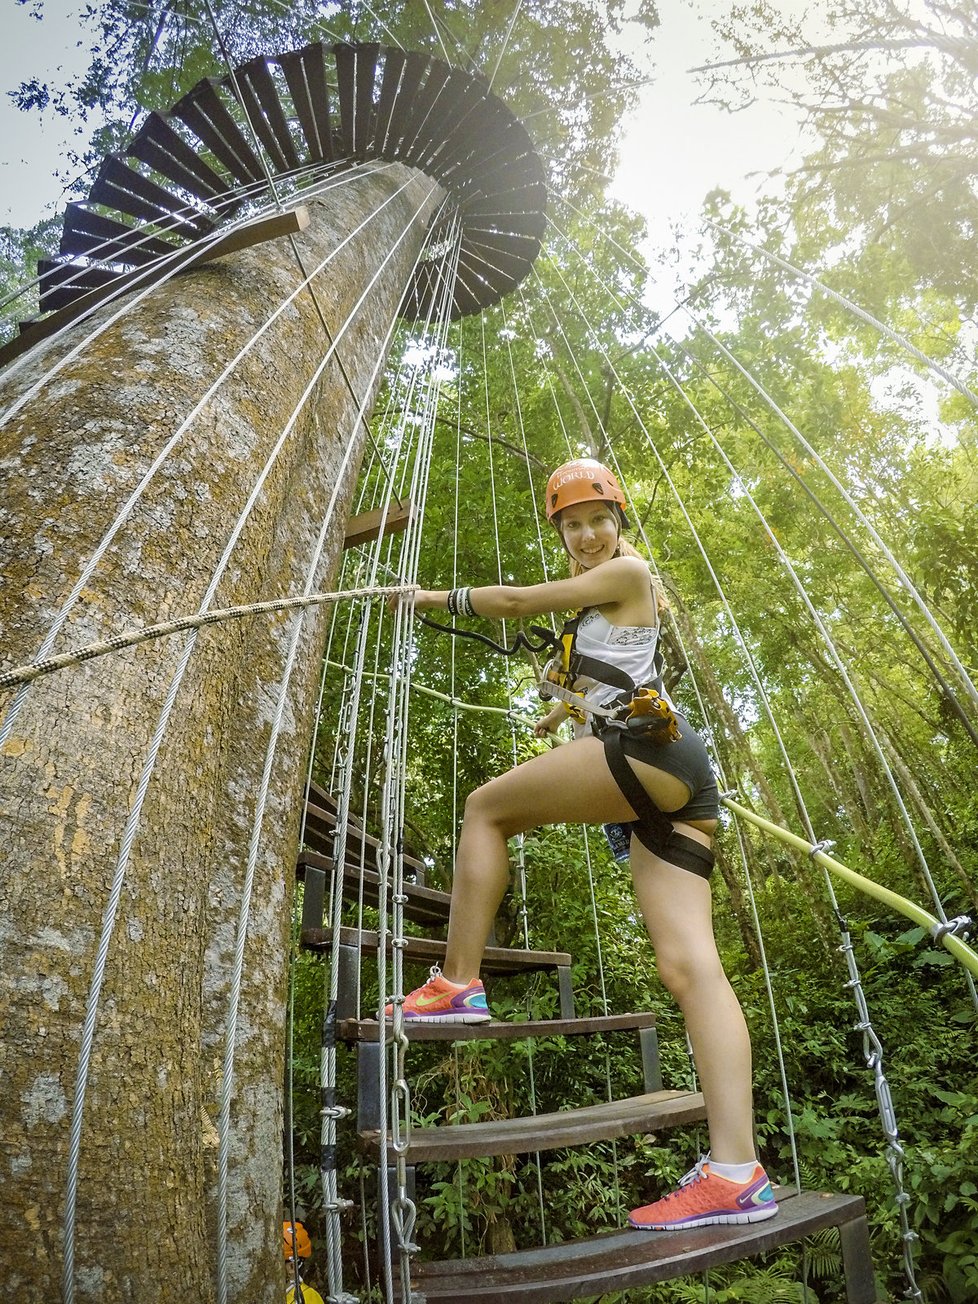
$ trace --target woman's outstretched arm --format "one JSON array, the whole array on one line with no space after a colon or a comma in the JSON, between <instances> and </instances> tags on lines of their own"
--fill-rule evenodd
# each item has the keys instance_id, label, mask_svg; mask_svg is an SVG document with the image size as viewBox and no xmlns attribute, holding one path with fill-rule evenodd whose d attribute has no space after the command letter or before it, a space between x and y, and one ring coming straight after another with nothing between
<instances>
[{"instance_id":1,"label":"woman's outstretched arm","mask_svg":"<svg viewBox=\"0 0 978 1304\"><path fill-rule=\"evenodd\" d=\"M500 585L471 588L469 597L472 609L479 616L506 618L540 615L579 608L624 602L649 592L650 576L648 567L639 557L617 557L578 576L529 586L512 586ZM419 589L413 595L416 608L427 610L448 610L449 590L434 591Z\"/></svg>"}]
</instances>

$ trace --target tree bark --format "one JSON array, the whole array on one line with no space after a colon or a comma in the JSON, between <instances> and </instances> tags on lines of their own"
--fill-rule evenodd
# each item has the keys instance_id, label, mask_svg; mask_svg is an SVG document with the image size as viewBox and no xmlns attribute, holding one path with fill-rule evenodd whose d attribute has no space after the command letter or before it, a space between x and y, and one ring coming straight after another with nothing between
<instances>
[{"instance_id":1,"label":"tree bark","mask_svg":"<svg viewBox=\"0 0 978 1304\"><path fill-rule=\"evenodd\" d=\"M107 1304L141 1297L171 1304L215 1297L217 1123L230 975L257 794L295 616L259 616L202 631L178 693L137 828L107 957L80 1135L74 1298ZM56 651L195 610L263 467L270 466L211 605L228 605L301 592L333 489L336 507L314 585L332 585L365 435L354 398L372 391L375 362L440 193L409 168L355 174L310 205L312 221L296 243L311 270L366 218L371 220L314 281L318 303L304 289L239 362L154 475L75 605ZM0 913L3 980L0 1119L0 1261L5 1288L19 1297L59 1297L69 1136L83 1020L121 835L186 635L176 635L60 672L34 683L0 757L6 803L4 898ZM176 277L93 341L0 430L0 454L7 478L2 533L7 543L0 623L6 665L30 660L94 548L161 448L223 368L302 278L294 249L282 238ZM237 1029L229 1178L229 1299L253 1304L282 1298L282 1095L288 928L301 796L328 612L304 619L260 838ZM0 387L4 408L112 310L37 348L24 370ZM319 309L334 339L366 290L368 295L338 347L351 387L333 360L304 404L301 398L329 344ZM277 454L274 447L296 411L299 415Z\"/></svg>"}]
</instances>

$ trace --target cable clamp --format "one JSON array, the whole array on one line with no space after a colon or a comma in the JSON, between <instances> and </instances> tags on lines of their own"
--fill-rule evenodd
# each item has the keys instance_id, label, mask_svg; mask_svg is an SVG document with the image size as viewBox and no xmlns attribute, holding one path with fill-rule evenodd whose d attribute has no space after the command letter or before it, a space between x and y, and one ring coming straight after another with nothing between
<instances>
[{"instance_id":1,"label":"cable clamp","mask_svg":"<svg viewBox=\"0 0 978 1304\"><path fill-rule=\"evenodd\" d=\"M346 1292L341 1293L325 1297L325 1304L359 1304L358 1298Z\"/></svg>"},{"instance_id":2,"label":"cable clamp","mask_svg":"<svg viewBox=\"0 0 978 1304\"><path fill-rule=\"evenodd\" d=\"M739 790L736 788L731 788L719 793L719 800L723 800L735 798L739 795Z\"/></svg>"},{"instance_id":3,"label":"cable clamp","mask_svg":"<svg viewBox=\"0 0 978 1304\"><path fill-rule=\"evenodd\" d=\"M402 937L393 937L391 941L392 948L402 949L406 949L409 944L409 939Z\"/></svg>"},{"instance_id":4,"label":"cable clamp","mask_svg":"<svg viewBox=\"0 0 978 1304\"><path fill-rule=\"evenodd\" d=\"M964 939L968 937L973 926L973 921L970 916L962 915L937 925L930 932L934 941L941 941L946 935L952 935Z\"/></svg>"},{"instance_id":5,"label":"cable clamp","mask_svg":"<svg viewBox=\"0 0 978 1304\"><path fill-rule=\"evenodd\" d=\"M817 842L810 847L808 854L812 859L818 853L825 853L832 849L836 846L836 841L829 839L824 839Z\"/></svg>"},{"instance_id":6,"label":"cable clamp","mask_svg":"<svg viewBox=\"0 0 978 1304\"><path fill-rule=\"evenodd\" d=\"M319 1112L322 1118L337 1120L341 1120L349 1117L352 1111L348 1106L337 1105L323 1107Z\"/></svg>"},{"instance_id":7,"label":"cable clamp","mask_svg":"<svg viewBox=\"0 0 978 1304\"><path fill-rule=\"evenodd\" d=\"M326 1202L321 1206L325 1211L333 1213L340 1213L348 1211L355 1207L353 1200L338 1198L331 1201Z\"/></svg>"}]
</instances>

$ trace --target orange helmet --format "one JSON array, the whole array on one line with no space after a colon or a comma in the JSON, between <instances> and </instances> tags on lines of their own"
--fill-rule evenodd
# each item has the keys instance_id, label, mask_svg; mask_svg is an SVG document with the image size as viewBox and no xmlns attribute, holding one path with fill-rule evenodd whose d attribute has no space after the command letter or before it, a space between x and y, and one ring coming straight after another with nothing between
<instances>
[{"instance_id":1,"label":"orange helmet","mask_svg":"<svg viewBox=\"0 0 978 1304\"><path fill-rule=\"evenodd\" d=\"M294 1229L294 1253L296 1257L307 1258L313 1253L309 1235L301 1222L283 1221L283 1239L284 1257L290 1260L293 1256L293 1227Z\"/></svg>"},{"instance_id":2,"label":"orange helmet","mask_svg":"<svg viewBox=\"0 0 978 1304\"><path fill-rule=\"evenodd\" d=\"M553 521L555 515L567 507L584 502L603 500L615 503L624 517L625 496L615 475L606 467L595 459L581 458L569 461L556 469L551 475L547 484L545 506L548 521Z\"/></svg>"}]
</instances>

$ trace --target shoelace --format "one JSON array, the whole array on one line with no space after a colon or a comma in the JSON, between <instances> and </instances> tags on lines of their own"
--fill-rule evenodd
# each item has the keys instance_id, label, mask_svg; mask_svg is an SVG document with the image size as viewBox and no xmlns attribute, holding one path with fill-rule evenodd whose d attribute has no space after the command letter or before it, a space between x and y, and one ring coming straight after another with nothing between
<instances>
[{"instance_id":1,"label":"shoelace","mask_svg":"<svg viewBox=\"0 0 978 1304\"><path fill-rule=\"evenodd\" d=\"M679 1179L679 1190L667 1194L664 1198L668 1199L677 1197L680 1190L698 1181L707 1179L709 1175L705 1170L705 1166L709 1160L710 1155L704 1155L699 1158L691 1169Z\"/></svg>"},{"instance_id":2,"label":"shoelace","mask_svg":"<svg viewBox=\"0 0 978 1304\"><path fill-rule=\"evenodd\" d=\"M442 976L442 972L439 965L435 964L430 967L429 974L429 979L425 982L420 990L422 991L428 987L438 978Z\"/></svg>"}]
</instances>

